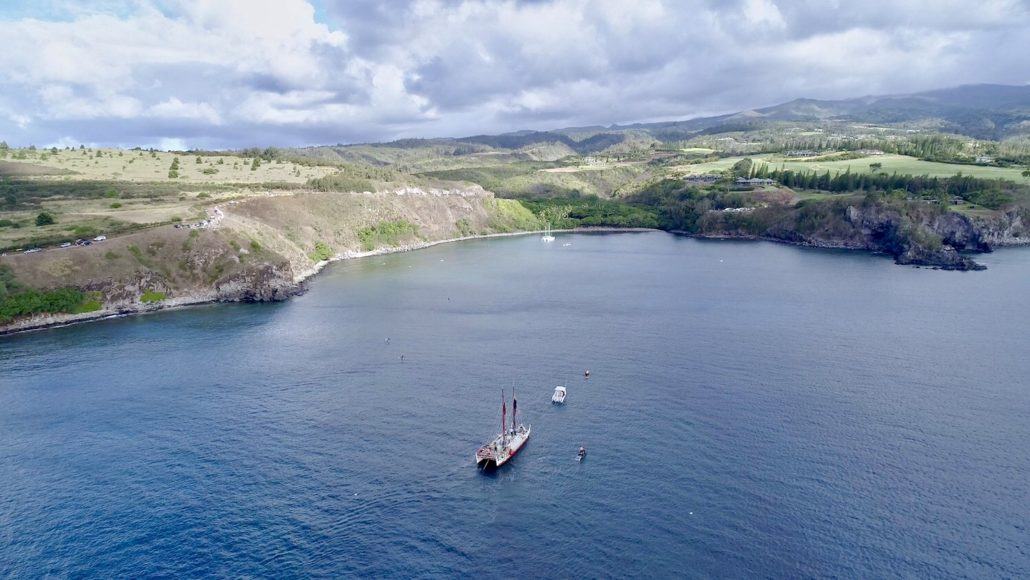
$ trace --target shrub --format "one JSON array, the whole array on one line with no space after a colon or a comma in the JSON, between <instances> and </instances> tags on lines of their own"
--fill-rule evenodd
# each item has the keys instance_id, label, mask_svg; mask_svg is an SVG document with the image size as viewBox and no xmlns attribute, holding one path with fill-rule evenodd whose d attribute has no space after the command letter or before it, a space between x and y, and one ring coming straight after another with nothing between
<instances>
[{"instance_id":1,"label":"shrub","mask_svg":"<svg viewBox=\"0 0 1030 580\"><path fill-rule=\"evenodd\" d=\"M505 199L486 200L490 202L487 206L491 211L490 227L494 230L499 232L522 231L539 229L543 224L533 213L517 200Z\"/></svg>"},{"instance_id":2,"label":"shrub","mask_svg":"<svg viewBox=\"0 0 1030 580\"><path fill-rule=\"evenodd\" d=\"M110 208L115 209L121 208L122 206L122 204L118 202L115 202L110 204Z\"/></svg>"},{"instance_id":3,"label":"shrub","mask_svg":"<svg viewBox=\"0 0 1030 580\"><path fill-rule=\"evenodd\" d=\"M48 212L41 212L36 216L35 221L36 226L43 226L53 224L57 222L53 214Z\"/></svg>"},{"instance_id":4,"label":"shrub","mask_svg":"<svg viewBox=\"0 0 1030 580\"><path fill-rule=\"evenodd\" d=\"M314 251L309 256L313 261L318 262L329 260L334 254L333 249L324 242L318 241L315 245Z\"/></svg>"},{"instance_id":5,"label":"shrub","mask_svg":"<svg viewBox=\"0 0 1030 580\"><path fill-rule=\"evenodd\" d=\"M102 296L100 292L93 291L85 294L82 302L77 306L73 308L71 312L74 314L86 313L100 310L102 307Z\"/></svg>"},{"instance_id":6,"label":"shrub","mask_svg":"<svg viewBox=\"0 0 1030 580\"><path fill-rule=\"evenodd\" d=\"M93 227L80 225L73 228L72 232L75 236L84 238L87 237L93 237L99 235L99 231Z\"/></svg>"},{"instance_id":7,"label":"shrub","mask_svg":"<svg viewBox=\"0 0 1030 580\"><path fill-rule=\"evenodd\" d=\"M383 221L371 226L359 229L356 234L361 242L363 250L370 251L382 245L395 246L400 243L402 237L417 236L417 227L413 224L404 220L397 220L393 221Z\"/></svg>"},{"instance_id":8,"label":"shrub","mask_svg":"<svg viewBox=\"0 0 1030 580\"><path fill-rule=\"evenodd\" d=\"M16 281L9 267L0 265L0 323L6 323L16 318L41 313L72 313L93 311L100 308L100 293L89 293L88 295L77 289L69 287L45 291L25 288Z\"/></svg>"},{"instance_id":9,"label":"shrub","mask_svg":"<svg viewBox=\"0 0 1030 580\"><path fill-rule=\"evenodd\" d=\"M140 296L140 301L147 304L160 302L166 299L166 293L153 290L147 290Z\"/></svg>"}]
</instances>

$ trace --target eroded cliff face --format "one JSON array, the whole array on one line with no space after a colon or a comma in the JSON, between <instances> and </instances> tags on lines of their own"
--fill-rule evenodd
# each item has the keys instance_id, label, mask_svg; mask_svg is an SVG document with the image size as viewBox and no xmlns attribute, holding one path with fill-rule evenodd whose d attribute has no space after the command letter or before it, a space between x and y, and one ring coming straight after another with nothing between
<instances>
[{"instance_id":1,"label":"eroded cliff face","mask_svg":"<svg viewBox=\"0 0 1030 580\"><path fill-rule=\"evenodd\" d=\"M1030 217L1026 209L995 213L973 218L932 205L909 202L859 201L840 199L793 206L770 206L741 214L710 212L702 222L702 236L753 237L819 247L866 250L891 255L899 264L916 265L955 270L973 270L984 269L967 254L990 251L995 247L1030 243Z\"/></svg>"},{"instance_id":2,"label":"eroded cliff face","mask_svg":"<svg viewBox=\"0 0 1030 580\"><path fill-rule=\"evenodd\" d=\"M7 256L2 259L20 284L39 289L74 287L99 297L102 309L79 315L66 314L29 316L0 327L3 332L122 313L137 312L211 301L281 301L301 291L304 279L317 271L327 258L347 257L371 251L416 247L442 240L525 228L528 211L517 203L497 199L477 186L465 189L427 190L412 188L376 193L339 193L305 192L254 197L219 205L221 216L215 228L191 229L165 226L115 238L89 246L47 250L36 254ZM410 223L402 235L385 239L362 239L362 233L383 223Z\"/></svg>"},{"instance_id":3,"label":"eroded cliff face","mask_svg":"<svg viewBox=\"0 0 1030 580\"><path fill-rule=\"evenodd\" d=\"M973 227L977 230L980 240L990 248L1007 246L1030 245L1030 209L1013 209L999 215L976 218L973 222Z\"/></svg>"},{"instance_id":4,"label":"eroded cliff face","mask_svg":"<svg viewBox=\"0 0 1030 580\"><path fill-rule=\"evenodd\" d=\"M850 205L846 211L846 221L857 229L866 249L892 255L899 264L928 266L957 270L975 270L984 268L968 257L959 253L963 250L984 251L989 249L980 240L979 233L966 216L951 212L943 213L912 211L903 212L895 206L874 204Z\"/></svg>"},{"instance_id":5,"label":"eroded cliff face","mask_svg":"<svg viewBox=\"0 0 1030 580\"><path fill-rule=\"evenodd\" d=\"M898 263L962 270L975 270L984 268L962 252L989 252L995 247L1030 244L1030 230L1025 210L1015 209L983 217L971 217L951 211L940 211L935 208L904 212L891 205L864 204L848 206L845 220L858 229L867 249L887 253L895 257Z\"/></svg>"}]
</instances>

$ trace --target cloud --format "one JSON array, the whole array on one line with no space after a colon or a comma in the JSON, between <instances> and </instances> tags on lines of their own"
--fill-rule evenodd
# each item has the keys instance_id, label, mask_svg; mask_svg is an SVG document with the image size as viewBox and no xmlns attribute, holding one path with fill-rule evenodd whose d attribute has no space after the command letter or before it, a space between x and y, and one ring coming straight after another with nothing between
<instances>
[{"instance_id":1,"label":"cloud","mask_svg":"<svg viewBox=\"0 0 1030 580\"><path fill-rule=\"evenodd\" d=\"M202 148L347 142L688 117L758 107L798 97L839 98L868 94L907 92L974 82L1030 83L1024 55L1030 53L1030 8L1018 0L957 1L689 0L538 0L412 0L407 2L272 0L133 1L72 4L58 16L33 10L33 3L0 13L0 37L6 40L0 55L0 137L19 144L83 141L105 144L188 143Z\"/></svg>"}]
</instances>

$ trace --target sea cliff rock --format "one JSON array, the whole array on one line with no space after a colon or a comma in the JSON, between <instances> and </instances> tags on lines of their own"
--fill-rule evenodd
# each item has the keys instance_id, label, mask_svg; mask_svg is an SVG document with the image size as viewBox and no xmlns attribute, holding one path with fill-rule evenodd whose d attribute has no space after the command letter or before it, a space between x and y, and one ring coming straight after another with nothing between
<instances>
[{"instance_id":1,"label":"sea cliff rock","mask_svg":"<svg viewBox=\"0 0 1030 580\"><path fill-rule=\"evenodd\" d=\"M293 271L288 262L283 262L276 264L265 264L245 270L216 284L215 289L217 300L224 302L268 302L285 300L301 291L301 285L293 281Z\"/></svg>"}]
</instances>

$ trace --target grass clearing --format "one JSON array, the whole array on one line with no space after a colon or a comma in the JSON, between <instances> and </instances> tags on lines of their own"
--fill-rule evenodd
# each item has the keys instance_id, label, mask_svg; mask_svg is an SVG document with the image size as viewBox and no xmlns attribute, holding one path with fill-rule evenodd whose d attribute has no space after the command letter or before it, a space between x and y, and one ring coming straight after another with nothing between
<instances>
[{"instance_id":1,"label":"grass clearing","mask_svg":"<svg viewBox=\"0 0 1030 580\"><path fill-rule=\"evenodd\" d=\"M204 155L199 157L184 153L133 150L91 149L58 149L56 153L49 150L32 151L16 149L15 153L24 153L27 159L5 162L6 171L23 175L50 174L50 178L70 181L108 179L132 182L170 181L200 184L211 183L253 184L274 182L303 183L310 179L323 177L336 171L332 167L302 165L290 162L263 161L254 167L254 159L230 155ZM179 159L174 178L169 176L171 166L175 159Z\"/></svg>"},{"instance_id":2,"label":"grass clearing","mask_svg":"<svg viewBox=\"0 0 1030 580\"><path fill-rule=\"evenodd\" d=\"M1030 183L1030 179L1021 176L1022 168L1005 168L989 166L944 163L921 160L910 156L887 154L853 159L833 160L827 161L790 159L775 155L756 155L751 157L756 163L760 162L772 169L782 168L795 171L823 173L828 171L832 174L849 170L853 173L871 173L875 172L891 174L938 177L952 177L959 173L963 175L989 179L1005 179L1023 184ZM745 156L735 156L702 163L678 165L671 169L681 175L721 172L729 169ZM880 163L880 169L873 170L869 164Z\"/></svg>"}]
</instances>

